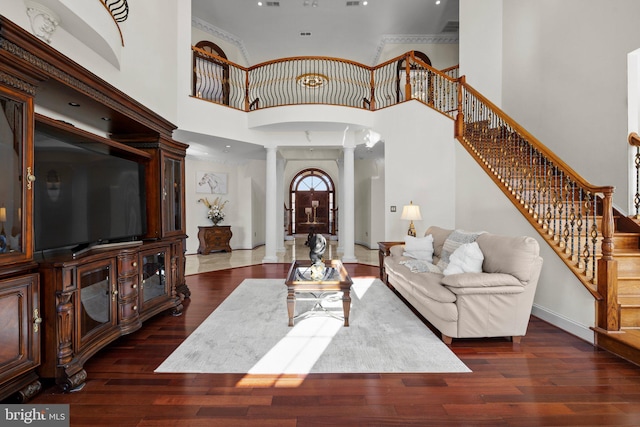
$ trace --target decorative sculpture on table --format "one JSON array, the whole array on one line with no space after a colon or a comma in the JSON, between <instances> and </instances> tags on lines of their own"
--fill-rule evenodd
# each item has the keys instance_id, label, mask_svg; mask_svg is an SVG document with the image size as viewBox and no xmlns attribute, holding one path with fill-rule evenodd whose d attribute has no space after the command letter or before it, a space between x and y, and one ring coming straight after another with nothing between
<instances>
[{"instance_id":1,"label":"decorative sculpture on table","mask_svg":"<svg viewBox=\"0 0 640 427\"><path fill-rule=\"evenodd\" d=\"M325 265L323 261L323 256L326 249L326 238L321 234L310 234L307 243L310 248L310 259L312 262L310 269L311 278L315 280L320 280L324 277L325 269Z\"/></svg>"}]
</instances>

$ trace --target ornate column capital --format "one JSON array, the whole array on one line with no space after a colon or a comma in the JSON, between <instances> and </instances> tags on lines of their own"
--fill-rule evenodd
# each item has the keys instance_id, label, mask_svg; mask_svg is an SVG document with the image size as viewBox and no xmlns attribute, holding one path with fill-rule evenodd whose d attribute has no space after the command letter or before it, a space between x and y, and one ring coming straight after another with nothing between
<instances>
[{"instance_id":1,"label":"ornate column capital","mask_svg":"<svg viewBox=\"0 0 640 427\"><path fill-rule=\"evenodd\" d=\"M58 26L60 21L59 17L52 11L46 7L36 2L29 0L25 0L26 12L29 17L34 35L47 43L51 43L51 38Z\"/></svg>"}]
</instances>

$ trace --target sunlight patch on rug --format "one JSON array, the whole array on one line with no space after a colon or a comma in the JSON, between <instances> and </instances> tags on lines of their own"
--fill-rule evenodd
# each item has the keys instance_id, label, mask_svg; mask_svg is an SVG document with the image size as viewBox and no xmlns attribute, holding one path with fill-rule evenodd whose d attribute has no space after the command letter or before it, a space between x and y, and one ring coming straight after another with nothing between
<instances>
[{"instance_id":1,"label":"sunlight patch on rug","mask_svg":"<svg viewBox=\"0 0 640 427\"><path fill-rule=\"evenodd\" d=\"M154 372L277 374L421 372L471 372L451 350L422 323L401 300L378 279L355 279L351 292L352 302L349 327L343 327L343 321L322 313L296 320L294 327L289 327L286 302L287 290L283 279L246 279ZM341 313L341 298L332 298L322 303L331 313ZM316 301L302 300L296 302L296 315L312 309Z\"/></svg>"}]
</instances>

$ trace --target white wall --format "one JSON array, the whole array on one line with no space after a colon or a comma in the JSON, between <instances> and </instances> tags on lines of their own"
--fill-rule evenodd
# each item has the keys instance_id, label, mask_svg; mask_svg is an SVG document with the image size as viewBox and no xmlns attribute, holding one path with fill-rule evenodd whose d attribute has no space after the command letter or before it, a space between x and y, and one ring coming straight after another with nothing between
<instances>
[{"instance_id":1,"label":"white wall","mask_svg":"<svg viewBox=\"0 0 640 427\"><path fill-rule=\"evenodd\" d=\"M460 66L459 74L467 76L467 82L500 108L502 100L502 67L503 59L502 46L503 42L502 19L502 6L503 0L459 0L460 4L459 18L460 22L459 60ZM528 53L524 49L523 54Z\"/></svg>"},{"instance_id":2,"label":"white wall","mask_svg":"<svg viewBox=\"0 0 640 427\"><path fill-rule=\"evenodd\" d=\"M627 87L627 54L640 47L637 18L640 14L640 2L633 0L617 0L606 5L596 0L521 0L504 2L503 103L504 110L592 184L600 186L615 185L614 204L626 213L628 204ZM473 86L473 76L467 76Z\"/></svg>"},{"instance_id":3,"label":"white wall","mask_svg":"<svg viewBox=\"0 0 640 427\"><path fill-rule=\"evenodd\" d=\"M230 242L231 249L250 249L265 243L265 224L264 209L266 197L272 197L266 194L265 182L266 166L265 161L259 160L248 161L241 164L228 164L216 162L198 160L188 156L185 163L185 178L186 228L188 237L186 251L188 255L196 253L199 245L198 238L198 226L208 226L212 224L207 218L207 208L197 201L204 196L211 202L217 197L228 201L224 209L226 215L222 225L230 225L233 236ZM203 188L196 185L196 175L198 171L207 171L227 174L227 194L214 194L198 193L198 188Z\"/></svg>"},{"instance_id":4,"label":"white wall","mask_svg":"<svg viewBox=\"0 0 640 427\"><path fill-rule=\"evenodd\" d=\"M385 211L384 204L384 184L385 180L384 171L384 159L371 159L364 158L355 160L354 193L355 199L354 203L355 227L355 242L371 249L377 249L377 241L384 241L384 215Z\"/></svg>"},{"instance_id":5,"label":"white wall","mask_svg":"<svg viewBox=\"0 0 640 427\"><path fill-rule=\"evenodd\" d=\"M453 137L453 121L441 114L416 101L410 101L394 107L381 110L376 113L376 128L385 138L385 200L384 204L385 218L385 240L402 240L407 233L409 222L400 219L403 206L412 202L420 206L423 221L413 221L418 235L422 235L429 225L438 225L444 227L453 227L455 220L455 161L454 148L457 143ZM396 206L396 212L390 212L391 206Z\"/></svg>"},{"instance_id":6,"label":"white wall","mask_svg":"<svg viewBox=\"0 0 640 427\"><path fill-rule=\"evenodd\" d=\"M176 17L187 10L190 16L190 2L179 2L175 0L136 0L135 9L144 13L130 13L128 20L120 24L125 46L121 52L121 60L119 69L67 32L63 25L54 32L50 45L106 81L168 120L175 123L177 116L176 88L178 80L176 54L177 50L179 21ZM26 7L23 0L3 0L1 14L32 33L31 25L26 14Z\"/></svg>"}]
</instances>

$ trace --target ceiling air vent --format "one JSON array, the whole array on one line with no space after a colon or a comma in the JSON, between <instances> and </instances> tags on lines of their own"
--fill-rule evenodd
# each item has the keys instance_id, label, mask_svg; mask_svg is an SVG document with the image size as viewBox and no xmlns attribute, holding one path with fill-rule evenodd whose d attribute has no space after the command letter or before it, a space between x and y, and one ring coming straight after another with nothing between
<instances>
[{"instance_id":1,"label":"ceiling air vent","mask_svg":"<svg viewBox=\"0 0 640 427\"><path fill-rule=\"evenodd\" d=\"M300 32L300 36L305 37L309 37L313 34L310 32Z\"/></svg>"},{"instance_id":2,"label":"ceiling air vent","mask_svg":"<svg viewBox=\"0 0 640 427\"><path fill-rule=\"evenodd\" d=\"M458 32L459 30L459 21L448 21L444 26L442 30L442 32Z\"/></svg>"},{"instance_id":3,"label":"ceiling air vent","mask_svg":"<svg viewBox=\"0 0 640 427\"><path fill-rule=\"evenodd\" d=\"M347 7L352 6L358 6L360 5L360 1L347 1L346 4Z\"/></svg>"},{"instance_id":4,"label":"ceiling air vent","mask_svg":"<svg viewBox=\"0 0 640 427\"><path fill-rule=\"evenodd\" d=\"M280 6L280 2L278 1L268 1L265 3L267 7L278 7Z\"/></svg>"}]
</instances>

